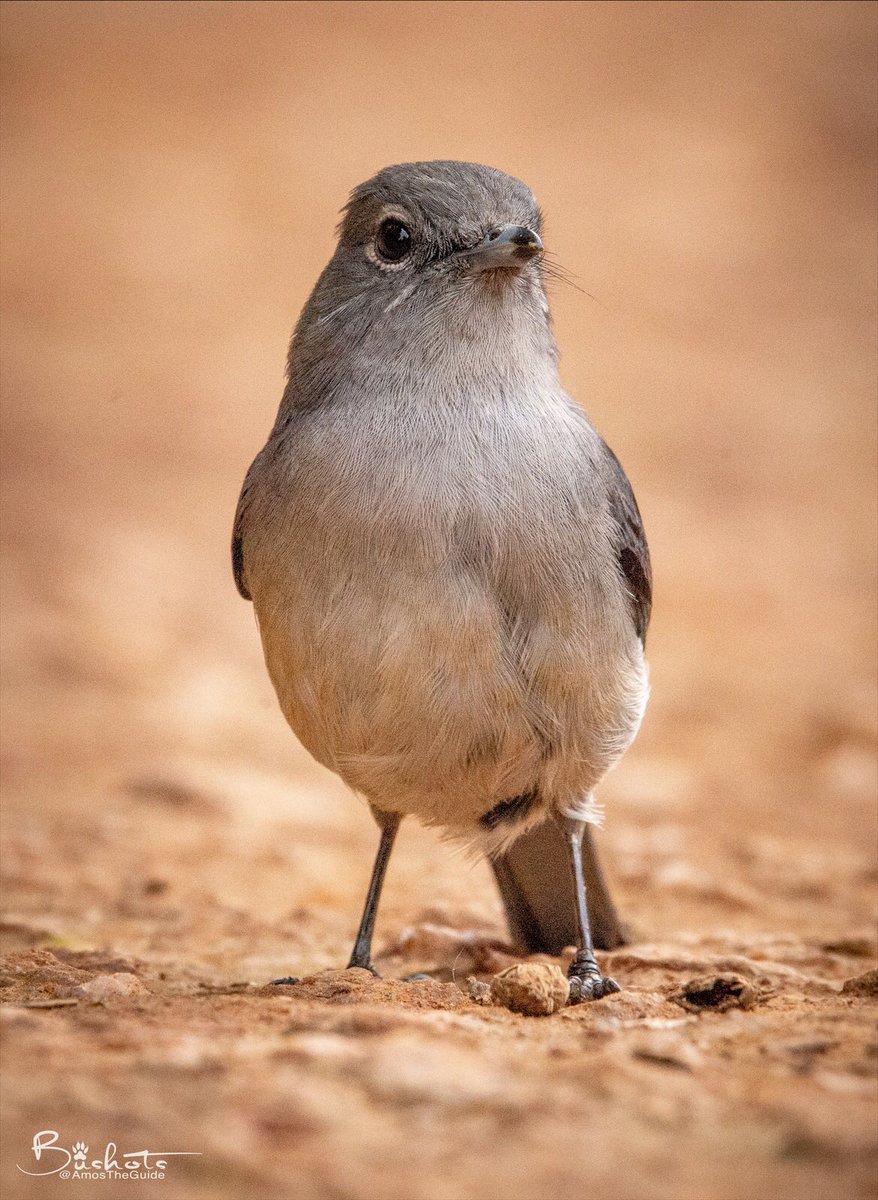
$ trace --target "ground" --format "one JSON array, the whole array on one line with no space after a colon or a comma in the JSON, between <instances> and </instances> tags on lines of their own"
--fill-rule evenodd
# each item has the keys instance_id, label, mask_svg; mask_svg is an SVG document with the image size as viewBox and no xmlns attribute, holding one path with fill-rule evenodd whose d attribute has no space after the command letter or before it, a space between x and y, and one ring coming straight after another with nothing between
<instances>
[{"instance_id":1,"label":"ground","mask_svg":"<svg viewBox=\"0 0 878 1200\"><path fill-rule=\"evenodd\" d=\"M3 1194L11 1200L83 1195L178 1200L482 1200L791 1200L874 1196L876 1167L875 706L874 8L870 5L7 5L4 17L4 655ZM654 696L638 742L600 790L607 817L599 839L631 942L601 959L623 992L546 1018L475 1003L466 984L515 962L488 867L406 822L390 868L377 939L382 980L344 971L377 837L366 807L301 750L276 709L250 609L233 591L227 545L238 486L275 413L289 328L332 247L332 223L348 189L389 160L452 155L500 165L531 182L548 212L547 244L585 290L552 289L563 376L626 465L640 499L656 565L656 605L648 646ZM97 1181L26 1176L65 1157L31 1154L33 1134L53 1129L67 1148L173 1151L164 1179ZM276 989L268 981L292 972L304 982ZM415 969L435 980L401 983Z\"/></svg>"}]
</instances>

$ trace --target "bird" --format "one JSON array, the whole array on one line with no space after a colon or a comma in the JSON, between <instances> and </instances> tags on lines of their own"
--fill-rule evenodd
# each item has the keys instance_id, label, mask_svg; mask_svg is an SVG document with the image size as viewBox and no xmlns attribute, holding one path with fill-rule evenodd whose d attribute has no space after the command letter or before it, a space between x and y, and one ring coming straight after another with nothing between
<instances>
[{"instance_id":1,"label":"bird","mask_svg":"<svg viewBox=\"0 0 878 1200\"><path fill-rule=\"evenodd\" d=\"M529 186L496 168L456 160L390 165L354 189L341 215L336 249L304 307L290 342L285 389L271 433L246 474L234 520L231 561L239 593L253 603L266 664L284 716L305 749L366 799L379 828L379 846L349 965L374 970L371 947L382 884L401 819L408 815L489 857L513 934L524 950L554 953L576 946L568 972L571 1002L594 1001L621 989L597 964L594 950L619 946L626 937L596 857L592 828L602 819L594 788L630 745L641 723L650 689L643 647L652 604L652 576L646 536L632 488L617 458L561 384L546 285L553 272L544 248L542 215Z\"/></svg>"}]
</instances>

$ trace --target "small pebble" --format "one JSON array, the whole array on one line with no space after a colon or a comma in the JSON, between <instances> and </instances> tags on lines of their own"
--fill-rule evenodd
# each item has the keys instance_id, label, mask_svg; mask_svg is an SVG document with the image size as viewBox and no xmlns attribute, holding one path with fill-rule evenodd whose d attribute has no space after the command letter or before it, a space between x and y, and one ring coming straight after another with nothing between
<instances>
[{"instance_id":1,"label":"small pebble","mask_svg":"<svg viewBox=\"0 0 878 1200\"><path fill-rule=\"evenodd\" d=\"M120 973L99 975L75 989L75 994L83 997L93 1004L102 1004L143 994L146 990L136 976L130 973L120 972Z\"/></svg>"},{"instance_id":2,"label":"small pebble","mask_svg":"<svg viewBox=\"0 0 878 1200\"><path fill-rule=\"evenodd\" d=\"M529 1015L549 1015L562 1009L568 1001L570 992L569 982L557 965L539 962L517 963L494 976L490 985L491 1001L513 1011Z\"/></svg>"},{"instance_id":3,"label":"small pebble","mask_svg":"<svg viewBox=\"0 0 878 1200\"><path fill-rule=\"evenodd\" d=\"M467 980L468 990L469 996L476 1004L487 1005L491 1003L491 985L480 981L474 976L470 976Z\"/></svg>"}]
</instances>

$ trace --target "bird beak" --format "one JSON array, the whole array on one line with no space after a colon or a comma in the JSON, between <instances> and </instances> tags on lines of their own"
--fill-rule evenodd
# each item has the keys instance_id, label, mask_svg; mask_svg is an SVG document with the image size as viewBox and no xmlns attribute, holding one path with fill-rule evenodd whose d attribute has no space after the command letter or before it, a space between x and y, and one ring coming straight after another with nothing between
<instances>
[{"instance_id":1,"label":"bird beak","mask_svg":"<svg viewBox=\"0 0 878 1200\"><path fill-rule=\"evenodd\" d=\"M543 251L542 239L528 227L513 224L506 224L492 229L466 255L471 261L473 270L480 271L521 266Z\"/></svg>"}]
</instances>

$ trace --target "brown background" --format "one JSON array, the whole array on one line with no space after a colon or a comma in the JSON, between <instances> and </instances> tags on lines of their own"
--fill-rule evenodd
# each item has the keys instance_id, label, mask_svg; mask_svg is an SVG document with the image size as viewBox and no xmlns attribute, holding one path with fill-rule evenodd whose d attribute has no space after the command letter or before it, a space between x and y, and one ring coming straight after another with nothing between
<instances>
[{"instance_id":1,"label":"brown background","mask_svg":"<svg viewBox=\"0 0 878 1200\"><path fill-rule=\"evenodd\" d=\"M839 985L875 965L875 116L876 9L870 4L7 3L3 7L4 744L7 1049L3 1175L6 1196L314 1197L538 1200L604 1194L627 1200L869 1195L874 1151L874 1008ZM611 961L624 995L541 1022L474 1007L451 989L315 984L285 996L226 985L343 965L376 838L367 812L299 748L275 708L251 614L232 587L227 543L238 487L276 412L289 329L332 248L335 216L351 187L387 163L434 156L484 161L527 180L547 212L549 248L595 299L559 285L552 292L564 380L626 464L644 513L656 570L651 706L637 745L603 787L606 854L636 945ZM502 961L463 942L504 936L488 873L412 825L392 862L378 937L388 975L425 965L447 980ZM51 1127L71 1142L201 1151L203 1158L173 1162L166 1181L92 1184L27 1179L32 1133ZM731 966L762 989L756 1008L690 1019L669 997L690 976ZM15 1005L70 996L90 975L129 970L145 988L132 999L42 1010Z\"/></svg>"}]
</instances>

